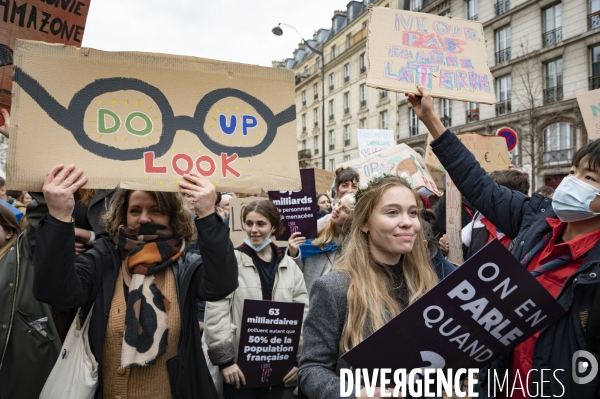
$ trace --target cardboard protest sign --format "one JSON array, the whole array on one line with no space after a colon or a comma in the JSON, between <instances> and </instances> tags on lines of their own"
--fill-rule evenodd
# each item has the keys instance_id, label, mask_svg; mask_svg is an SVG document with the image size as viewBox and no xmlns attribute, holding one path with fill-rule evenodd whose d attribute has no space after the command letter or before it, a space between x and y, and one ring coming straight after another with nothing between
<instances>
[{"instance_id":1,"label":"cardboard protest sign","mask_svg":"<svg viewBox=\"0 0 600 399\"><path fill-rule=\"evenodd\" d=\"M331 187L336 177L335 173L322 169L314 168L316 192L325 194L329 190L331 190Z\"/></svg>"},{"instance_id":2,"label":"cardboard protest sign","mask_svg":"<svg viewBox=\"0 0 600 399\"><path fill-rule=\"evenodd\" d=\"M501 170L508 170L510 162L506 141L503 137L482 135L474 133L463 133L456 135L460 140L475 157L483 169L487 172L491 172ZM430 170L439 170L445 172L445 170L433 152L430 145L433 140L431 133L428 138L428 143L426 151L425 162Z\"/></svg>"},{"instance_id":3,"label":"cardboard protest sign","mask_svg":"<svg viewBox=\"0 0 600 399\"><path fill-rule=\"evenodd\" d=\"M462 195L449 176L446 176L446 189L445 193L446 197L446 233L449 244L449 252L447 258L449 261L456 265L461 265L464 261L463 257L462 236Z\"/></svg>"},{"instance_id":4,"label":"cardboard protest sign","mask_svg":"<svg viewBox=\"0 0 600 399\"><path fill-rule=\"evenodd\" d=\"M590 140L600 138L600 89L577 94L577 101L584 121L588 136Z\"/></svg>"},{"instance_id":5,"label":"cardboard protest sign","mask_svg":"<svg viewBox=\"0 0 600 399\"><path fill-rule=\"evenodd\" d=\"M367 182L373 173L385 173L401 175L404 171L408 176L408 181L414 189L423 187L441 196L420 154L405 144L399 144L388 149L372 154L368 156L342 163L341 167L352 167L359 173L361 182Z\"/></svg>"},{"instance_id":6,"label":"cardboard protest sign","mask_svg":"<svg viewBox=\"0 0 600 399\"><path fill-rule=\"evenodd\" d=\"M297 232L301 232L303 237L310 238L316 237L317 233L317 210L315 184L315 177L313 169L300 169L302 185L302 189L298 191L270 191L268 194L270 199L278 208L285 230L282 235L277 236L277 240L286 241L290 238L291 234Z\"/></svg>"},{"instance_id":7,"label":"cardboard protest sign","mask_svg":"<svg viewBox=\"0 0 600 399\"><path fill-rule=\"evenodd\" d=\"M468 260L431 290L342 357L354 368L388 368L394 369L404 368L408 371L421 368L445 369L478 368L490 363L554 321L564 314L565 310L552 296L519 262L500 242L494 240Z\"/></svg>"},{"instance_id":8,"label":"cardboard protest sign","mask_svg":"<svg viewBox=\"0 0 600 399\"><path fill-rule=\"evenodd\" d=\"M487 54L483 29L481 22L449 18L427 13L418 13L384 7L373 7L370 12L370 20L368 26L368 58L367 85L388 90L419 94L416 88L418 84L424 85L433 96L437 97L491 104L497 103L494 91L493 77L487 64Z\"/></svg>"},{"instance_id":9,"label":"cardboard protest sign","mask_svg":"<svg viewBox=\"0 0 600 399\"><path fill-rule=\"evenodd\" d=\"M75 163L90 178L85 188L114 188L118 183L123 188L166 191L177 191L183 174L195 170L212 181L220 191L255 192L266 190L300 189L300 179L297 161L293 72L287 69L270 68L181 56L127 52L108 52L19 40L15 54L15 79L12 129L9 151L8 181L12 190L41 190L43 177L53 165ZM58 79L55 71L61 71Z\"/></svg>"},{"instance_id":10,"label":"cardboard protest sign","mask_svg":"<svg viewBox=\"0 0 600 399\"><path fill-rule=\"evenodd\" d=\"M4 15L0 20L0 108L10 108L13 73L13 52L17 39L24 39L42 41L52 43L61 43L79 47L82 42L88 12L91 0L20 0L19 2L13 1L6 1L0 2L0 15ZM4 124L2 117L0 123Z\"/></svg>"},{"instance_id":11,"label":"cardboard protest sign","mask_svg":"<svg viewBox=\"0 0 600 399\"><path fill-rule=\"evenodd\" d=\"M231 198L230 201L229 220L230 238L233 244L234 248L242 244L247 236L244 228L242 215L246 205L252 202L261 200L268 201L268 199L257 197L248 197L246 198ZM278 241L272 238L273 242L280 247L288 247L288 241Z\"/></svg>"},{"instance_id":12,"label":"cardboard protest sign","mask_svg":"<svg viewBox=\"0 0 600 399\"><path fill-rule=\"evenodd\" d=\"M369 129L357 129L357 134L359 155L363 157L380 151L392 147L396 144L393 130Z\"/></svg>"},{"instance_id":13,"label":"cardboard protest sign","mask_svg":"<svg viewBox=\"0 0 600 399\"><path fill-rule=\"evenodd\" d=\"M304 312L304 304L297 303L251 300L245 299L244 304L237 362L244 375L246 383L242 388L251 388L274 385L282 383L285 376L294 366L299 345Z\"/></svg>"}]
</instances>

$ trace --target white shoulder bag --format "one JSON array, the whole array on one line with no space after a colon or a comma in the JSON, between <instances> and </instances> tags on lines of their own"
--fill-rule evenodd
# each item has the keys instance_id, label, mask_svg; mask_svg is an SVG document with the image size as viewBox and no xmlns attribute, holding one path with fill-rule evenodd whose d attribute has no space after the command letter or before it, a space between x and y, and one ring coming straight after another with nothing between
<instances>
[{"instance_id":1,"label":"white shoulder bag","mask_svg":"<svg viewBox=\"0 0 600 399\"><path fill-rule=\"evenodd\" d=\"M40 399L93 399L98 385L98 364L90 348L88 336L89 324L93 308L93 304L84 323L80 327L80 315L82 308L79 309L66 337L59 356L46 382L40 395Z\"/></svg>"}]
</instances>

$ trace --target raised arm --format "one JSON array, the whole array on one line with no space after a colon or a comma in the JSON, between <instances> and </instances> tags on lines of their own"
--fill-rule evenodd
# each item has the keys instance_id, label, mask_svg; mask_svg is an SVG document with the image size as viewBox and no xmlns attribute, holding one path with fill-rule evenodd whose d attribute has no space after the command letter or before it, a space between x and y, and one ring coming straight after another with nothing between
<instances>
[{"instance_id":1,"label":"raised arm","mask_svg":"<svg viewBox=\"0 0 600 399\"><path fill-rule=\"evenodd\" d=\"M210 181L196 172L192 172L183 176L187 181L180 183L181 193L194 197L194 209L197 216L196 223L198 234L198 241L203 262L203 266L201 270L202 275L197 294L198 299L213 301L219 300L227 296L238 287L238 270L233 245L229 237L229 228L215 211L216 189Z\"/></svg>"},{"instance_id":2,"label":"raised arm","mask_svg":"<svg viewBox=\"0 0 600 399\"><path fill-rule=\"evenodd\" d=\"M444 127L434 110L433 99L423 86L418 86L423 96L408 94L408 100L413 106L417 115L426 126L434 138L431 147L438 158L463 196L479 211L505 234L510 238L516 237L520 228L525 212L537 210L530 208L530 198L521 193L496 184L480 165L470 152L452 132Z\"/></svg>"},{"instance_id":3,"label":"raised arm","mask_svg":"<svg viewBox=\"0 0 600 399\"><path fill-rule=\"evenodd\" d=\"M72 214L75 202L73 195L87 180L81 170L75 172L74 164L67 167L59 165L51 169L44 179L43 196L39 193L31 193L37 203L29 207L33 212L30 219L31 228L35 228L34 275L33 293L37 300L59 307L74 308L86 305L90 298L95 279L95 257L92 252L78 257L76 264L74 251L75 235ZM48 213L43 216L39 214L47 202ZM30 234L34 230L29 230L26 234Z\"/></svg>"}]
</instances>

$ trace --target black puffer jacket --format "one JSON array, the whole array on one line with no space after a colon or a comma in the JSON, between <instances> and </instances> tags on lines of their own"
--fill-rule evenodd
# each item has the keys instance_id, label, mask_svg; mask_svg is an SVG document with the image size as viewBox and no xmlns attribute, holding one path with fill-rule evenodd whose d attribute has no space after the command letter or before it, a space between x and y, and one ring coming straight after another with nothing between
<instances>
[{"instance_id":1,"label":"black puffer jacket","mask_svg":"<svg viewBox=\"0 0 600 399\"><path fill-rule=\"evenodd\" d=\"M537 341L533 357L532 372L529 379L531 396L539 391L540 381L544 380L543 391L537 396L572 398L583 399L600 397L598 375L589 383L580 385L574 382L572 375L573 357L576 351L583 350L598 354L599 349L596 345L590 349L585 328L595 322L591 318L600 317L599 310L593 306L595 292L600 281L600 243L596 243L577 272L568 278L557 299L568 312L542 331ZM479 165L474 157L453 133L447 130L440 137L431 143L432 149L464 197L488 219L513 241L509 249L519 261L552 229L545 218L556 218L552 205L552 200L536 193L531 197L498 185L491 178ZM492 363L488 368L482 369L479 375L479 398L495 397L492 390L488 390L488 373L495 371L501 381L506 373L512 353ZM584 327L581 315L590 313L590 318ZM551 370L542 375L541 369ZM489 380L493 381L493 373Z\"/></svg>"},{"instance_id":2,"label":"black puffer jacket","mask_svg":"<svg viewBox=\"0 0 600 399\"><path fill-rule=\"evenodd\" d=\"M47 214L42 219L36 232L34 295L38 300L58 307L73 308L83 307L86 314L95 301L89 329L89 338L92 351L99 364L100 383L94 398L103 399L102 370L102 353L109 312L118 272L122 262L120 254L115 245L105 238L98 240L91 249L75 259L73 250L75 238L73 223L64 223ZM167 364L172 390L173 398L218 398L201 346L201 338L197 318L197 299L213 301L222 299L235 290L238 284L237 263L229 236L229 230L216 213L201 219L195 219L202 256L186 250L173 267L177 285L182 324L178 356L168 360Z\"/></svg>"}]
</instances>

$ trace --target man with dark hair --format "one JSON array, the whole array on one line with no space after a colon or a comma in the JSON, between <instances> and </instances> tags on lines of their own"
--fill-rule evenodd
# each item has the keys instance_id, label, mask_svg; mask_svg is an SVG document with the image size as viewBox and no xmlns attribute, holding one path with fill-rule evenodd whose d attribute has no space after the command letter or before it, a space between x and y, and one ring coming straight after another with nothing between
<instances>
[{"instance_id":1,"label":"man with dark hair","mask_svg":"<svg viewBox=\"0 0 600 399\"><path fill-rule=\"evenodd\" d=\"M509 170L496 171L489 174L494 180L497 184L508 188L512 191L518 191L526 195L529 193L530 185L528 178L524 173L515 169Z\"/></svg>"},{"instance_id":2,"label":"man with dark hair","mask_svg":"<svg viewBox=\"0 0 600 399\"><path fill-rule=\"evenodd\" d=\"M554 194L555 190L551 187L544 185L545 186L541 186L536 192L546 197L552 198Z\"/></svg>"},{"instance_id":3,"label":"man with dark hair","mask_svg":"<svg viewBox=\"0 0 600 399\"><path fill-rule=\"evenodd\" d=\"M476 212L472 221L465 226L462 230L462 244L468 247L467 255L465 260L469 258L481 249L488 243L494 239L498 239L503 245L508 246L511 241L506 235L479 212ZM514 169L509 170L495 171L489 174L497 185L506 187L512 191L516 191L528 195L530 185L527 176L523 173Z\"/></svg>"}]
</instances>

